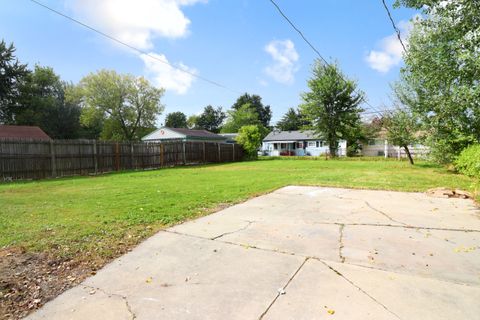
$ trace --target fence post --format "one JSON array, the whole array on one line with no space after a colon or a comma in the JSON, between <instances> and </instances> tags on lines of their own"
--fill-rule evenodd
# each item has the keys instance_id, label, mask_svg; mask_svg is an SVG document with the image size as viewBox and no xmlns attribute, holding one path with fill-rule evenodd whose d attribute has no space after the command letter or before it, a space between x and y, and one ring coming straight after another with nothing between
<instances>
[{"instance_id":1,"label":"fence post","mask_svg":"<svg viewBox=\"0 0 480 320\"><path fill-rule=\"evenodd\" d=\"M116 171L119 171L120 169L120 161L119 146L119 142L116 142L115 147L115 161Z\"/></svg>"},{"instance_id":2,"label":"fence post","mask_svg":"<svg viewBox=\"0 0 480 320\"><path fill-rule=\"evenodd\" d=\"M93 153L94 169L94 174L97 175L98 173L98 166L97 151L97 147L96 140L93 140Z\"/></svg>"},{"instance_id":3,"label":"fence post","mask_svg":"<svg viewBox=\"0 0 480 320\"><path fill-rule=\"evenodd\" d=\"M50 147L51 161L52 177L54 178L57 176L56 163L55 149L54 144L54 140L50 140Z\"/></svg>"},{"instance_id":4,"label":"fence post","mask_svg":"<svg viewBox=\"0 0 480 320\"><path fill-rule=\"evenodd\" d=\"M203 162L206 163L206 142L203 142Z\"/></svg>"},{"instance_id":5,"label":"fence post","mask_svg":"<svg viewBox=\"0 0 480 320\"><path fill-rule=\"evenodd\" d=\"M233 148L232 146L232 161L235 161L235 144L232 144Z\"/></svg>"},{"instance_id":6,"label":"fence post","mask_svg":"<svg viewBox=\"0 0 480 320\"><path fill-rule=\"evenodd\" d=\"M134 145L132 141L131 143L131 169L135 169L134 164Z\"/></svg>"},{"instance_id":7,"label":"fence post","mask_svg":"<svg viewBox=\"0 0 480 320\"><path fill-rule=\"evenodd\" d=\"M220 143L217 143L218 149L218 162L221 162L221 148Z\"/></svg>"},{"instance_id":8,"label":"fence post","mask_svg":"<svg viewBox=\"0 0 480 320\"><path fill-rule=\"evenodd\" d=\"M186 165L186 142L183 142L182 145L182 152L183 160L183 164Z\"/></svg>"}]
</instances>

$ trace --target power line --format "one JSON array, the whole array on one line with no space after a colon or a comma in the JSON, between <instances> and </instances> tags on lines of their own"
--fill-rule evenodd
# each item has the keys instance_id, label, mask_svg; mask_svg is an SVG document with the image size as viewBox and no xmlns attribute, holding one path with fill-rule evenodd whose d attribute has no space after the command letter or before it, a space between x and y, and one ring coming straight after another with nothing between
<instances>
[{"instance_id":1,"label":"power line","mask_svg":"<svg viewBox=\"0 0 480 320\"><path fill-rule=\"evenodd\" d=\"M293 23L274 0L269 0L272 4L277 10L280 14L289 24L301 37L327 66L331 66L331 65L321 54L310 41L306 38L301 30ZM382 114L381 110L372 106L358 91L354 91L361 96L364 103L369 106L372 110L376 110L377 113ZM340 79L347 83L347 81L340 75L339 74Z\"/></svg>"},{"instance_id":2,"label":"power line","mask_svg":"<svg viewBox=\"0 0 480 320\"><path fill-rule=\"evenodd\" d=\"M167 65L173 68L213 85L227 90L239 94L243 94L240 92L232 89L222 84L199 75L195 74L195 73L176 66L153 55L143 50L128 44L116 38L93 27L70 16L52 8L36 0L30 0L31 2L67 19L84 27L108 39L124 46L136 52Z\"/></svg>"},{"instance_id":3,"label":"power line","mask_svg":"<svg viewBox=\"0 0 480 320\"><path fill-rule=\"evenodd\" d=\"M383 5L386 11L392 25L392 26L396 33L397 37L403 48L404 52L407 52L406 48L401 37L401 33L397 26L396 25L389 9L385 1L386 0L382 0Z\"/></svg>"}]
</instances>

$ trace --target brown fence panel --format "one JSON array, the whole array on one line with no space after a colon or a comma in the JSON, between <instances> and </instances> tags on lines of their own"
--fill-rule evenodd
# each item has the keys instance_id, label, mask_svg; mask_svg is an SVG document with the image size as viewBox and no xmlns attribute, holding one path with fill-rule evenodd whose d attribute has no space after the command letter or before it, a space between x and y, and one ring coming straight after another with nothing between
<instances>
[{"instance_id":1,"label":"brown fence panel","mask_svg":"<svg viewBox=\"0 0 480 320\"><path fill-rule=\"evenodd\" d=\"M83 140L59 140L51 141L0 139L0 179L6 180L37 179L66 176L96 174L116 171L136 169L149 169L182 165L203 163L239 161L243 159L243 149L238 145L210 142L189 142L175 141L146 143L142 142L126 142Z\"/></svg>"},{"instance_id":2,"label":"brown fence panel","mask_svg":"<svg viewBox=\"0 0 480 320\"><path fill-rule=\"evenodd\" d=\"M0 175L4 180L29 179L39 179L52 177L52 167L51 146L49 141L38 141L26 139L24 140L20 140L0 139Z\"/></svg>"}]
</instances>

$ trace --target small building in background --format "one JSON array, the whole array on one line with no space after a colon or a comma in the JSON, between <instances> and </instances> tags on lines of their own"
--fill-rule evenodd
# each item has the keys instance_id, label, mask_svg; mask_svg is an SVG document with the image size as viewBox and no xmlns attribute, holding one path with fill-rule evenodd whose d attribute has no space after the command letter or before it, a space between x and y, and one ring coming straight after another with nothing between
<instances>
[{"instance_id":1,"label":"small building in background","mask_svg":"<svg viewBox=\"0 0 480 320\"><path fill-rule=\"evenodd\" d=\"M238 133L222 133L218 134L226 138L226 143L236 143L236 139L238 135Z\"/></svg>"},{"instance_id":2,"label":"small building in background","mask_svg":"<svg viewBox=\"0 0 480 320\"><path fill-rule=\"evenodd\" d=\"M310 130L302 131L282 131L274 130L267 135L263 140L262 147L262 154L270 156L319 156L324 155L329 153L329 147L327 142ZM337 153L338 156L346 156L346 152L347 144L345 140L340 140Z\"/></svg>"},{"instance_id":3,"label":"small building in background","mask_svg":"<svg viewBox=\"0 0 480 320\"><path fill-rule=\"evenodd\" d=\"M397 146L390 143L387 139L387 130L382 128L378 133L374 139L370 139L367 143L363 144L361 150L361 156L374 157L379 156L387 158L398 158L398 159L407 157L406 153L403 147ZM413 145L409 145L408 147L411 154L414 158L427 158L430 151L429 147L422 144L415 144ZM419 132L418 134L419 136L423 133Z\"/></svg>"},{"instance_id":4,"label":"small building in background","mask_svg":"<svg viewBox=\"0 0 480 320\"><path fill-rule=\"evenodd\" d=\"M52 140L42 129L37 126L28 126L6 125L0 125L0 139L21 139L26 140L24 139L41 140Z\"/></svg>"},{"instance_id":5,"label":"small building in background","mask_svg":"<svg viewBox=\"0 0 480 320\"><path fill-rule=\"evenodd\" d=\"M192 142L190 141L213 142L217 142L224 143L228 140L226 137L210 132L206 130L196 130L184 128L176 128L162 127L143 137L141 141L148 142L175 141Z\"/></svg>"}]
</instances>

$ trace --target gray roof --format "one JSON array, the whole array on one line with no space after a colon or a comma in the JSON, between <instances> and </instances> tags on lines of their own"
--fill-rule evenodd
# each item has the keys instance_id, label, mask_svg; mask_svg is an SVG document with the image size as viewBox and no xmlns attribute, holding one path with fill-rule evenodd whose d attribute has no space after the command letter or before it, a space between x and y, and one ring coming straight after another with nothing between
<instances>
[{"instance_id":1,"label":"gray roof","mask_svg":"<svg viewBox=\"0 0 480 320\"><path fill-rule=\"evenodd\" d=\"M321 139L318 135L314 135L316 134L311 130L299 131L275 131L275 130L271 132L262 140L265 141L294 141Z\"/></svg>"},{"instance_id":2,"label":"gray roof","mask_svg":"<svg viewBox=\"0 0 480 320\"><path fill-rule=\"evenodd\" d=\"M225 137L216 134L206 130L199 130L184 128L167 128L169 129L180 134L184 135L188 138L206 138L214 140L225 140Z\"/></svg>"}]
</instances>

